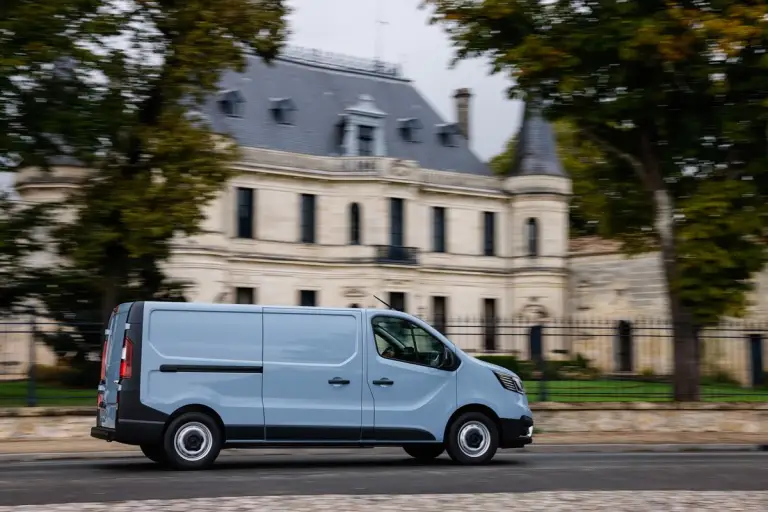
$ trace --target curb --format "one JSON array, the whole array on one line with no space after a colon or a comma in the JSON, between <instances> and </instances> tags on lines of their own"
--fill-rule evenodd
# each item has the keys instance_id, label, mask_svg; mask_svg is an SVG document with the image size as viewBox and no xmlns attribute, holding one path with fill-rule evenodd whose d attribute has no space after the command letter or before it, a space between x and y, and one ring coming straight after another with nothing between
<instances>
[{"instance_id":1,"label":"curb","mask_svg":"<svg viewBox=\"0 0 768 512\"><path fill-rule=\"evenodd\" d=\"M534 445L524 448L519 452L542 453L676 453L697 452L701 453L744 452L768 451L768 445L760 445L739 443L721 444L666 443L662 444L613 444L606 443L602 444L548 444Z\"/></svg>"},{"instance_id":2,"label":"curb","mask_svg":"<svg viewBox=\"0 0 768 512\"><path fill-rule=\"evenodd\" d=\"M742 444L544 444L540 445L530 445L526 448L515 450L504 450L499 453L551 454L588 453L620 454L625 453L705 453L768 452L768 445ZM108 452L79 452L31 453L0 453L0 462L78 461L91 460L144 459L144 455L137 451L112 451ZM310 454L303 454L301 449L273 451L268 449L222 451L223 458L233 458L256 457L260 455L275 456L319 455L317 451ZM351 449L344 454L370 452L365 449Z\"/></svg>"}]
</instances>

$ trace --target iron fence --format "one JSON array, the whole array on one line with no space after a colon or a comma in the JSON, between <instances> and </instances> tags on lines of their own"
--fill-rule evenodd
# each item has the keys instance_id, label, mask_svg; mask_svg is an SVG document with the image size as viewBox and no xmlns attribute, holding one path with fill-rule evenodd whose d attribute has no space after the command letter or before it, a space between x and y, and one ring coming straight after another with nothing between
<instances>
[{"instance_id":1,"label":"iron fence","mask_svg":"<svg viewBox=\"0 0 768 512\"><path fill-rule=\"evenodd\" d=\"M585 402L590 401L672 401L673 347L672 325L668 322L650 319L621 320L579 319L449 319L435 318L430 322L462 349L478 358L514 370L525 381L529 401ZM20 318L13 320L0 320L0 406L47 405L94 405L99 376L103 325L90 323L44 321L39 319ZM765 346L768 335L768 323L748 322L728 322L706 329L699 333L700 388L702 401L768 401L768 351Z\"/></svg>"},{"instance_id":2,"label":"iron fence","mask_svg":"<svg viewBox=\"0 0 768 512\"><path fill-rule=\"evenodd\" d=\"M516 371L526 383L530 401L582 402L587 401L671 401L673 396L674 350L673 325L668 321L652 319L616 320L573 318L561 319L533 320L522 318L504 319L444 319L432 319L432 324L464 350L480 358ZM768 336L768 323L731 321L701 330L698 334L698 351L701 399L708 401L768 401L768 352L765 341Z\"/></svg>"}]
</instances>

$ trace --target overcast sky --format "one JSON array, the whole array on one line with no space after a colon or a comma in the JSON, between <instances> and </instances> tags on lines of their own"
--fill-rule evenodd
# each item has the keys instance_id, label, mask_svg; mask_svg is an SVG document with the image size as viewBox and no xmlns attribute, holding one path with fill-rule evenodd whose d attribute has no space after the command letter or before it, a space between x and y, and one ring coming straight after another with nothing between
<instances>
[{"instance_id":1,"label":"overcast sky","mask_svg":"<svg viewBox=\"0 0 768 512\"><path fill-rule=\"evenodd\" d=\"M462 62L452 69L448 69L454 53L450 42L441 27L427 25L428 11L418 9L420 0L289 0L294 11L291 17L291 44L362 57L375 57L378 48L382 59L402 64L406 75L447 120L456 120L452 94L456 88L469 87L473 92L471 123L471 147L485 161L499 152L507 140L517 129L520 119L520 103L507 100L505 90L509 83L503 75L488 76L488 63L478 60ZM387 25L377 24L377 18L386 21ZM380 37L377 45L377 26Z\"/></svg>"}]
</instances>

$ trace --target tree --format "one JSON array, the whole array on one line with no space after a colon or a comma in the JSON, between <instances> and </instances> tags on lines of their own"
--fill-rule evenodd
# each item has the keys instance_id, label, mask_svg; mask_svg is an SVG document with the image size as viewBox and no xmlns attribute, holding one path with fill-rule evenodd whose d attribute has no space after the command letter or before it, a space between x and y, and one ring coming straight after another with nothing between
<instances>
[{"instance_id":1,"label":"tree","mask_svg":"<svg viewBox=\"0 0 768 512\"><path fill-rule=\"evenodd\" d=\"M75 215L75 222L62 224L54 232L57 250L67 263L64 274L78 278L86 271L92 283L86 288L99 295L100 318L105 321L126 290L142 290L149 297L162 293L161 280L154 279L155 288L147 289L147 268L159 269L170 253L170 245L175 236L198 234L205 207L230 177L238 152L233 142L215 133L204 117L197 114L215 91L223 71L244 69L249 54L269 61L277 54L286 35L286 8L282 0L190 0L182 2L143 0L114 3L108 0L39 0L35 2L13 1L4 9L11 42L18 56L9 61L14 68L32 62L43 71L25 77L35 94L16 86L10 71L0 83L0 95L12 99L17 108L7 109L4 125L9 134L0 137L0 154L13 155L5 165L15 170L31 166L47 166L63 155L89 170L80 187L65 203ZM65 15L50 28L44 27L38 35L25 27L44 24L44 19L63 10ZM108 37L120 33L120 45ZM63 97L71 108L59 107ZM52 110L34 105L55 105Z\"/></svg>"},{"instance_id":2,"label":"tree","mask_svg":"<svg viewBox=\"0 0 768 512\"><path fill-rule=\"evenodd\" d=\"M677 400L698 400L698 327L743 308L750 277L765 265L766 168L766 132L768 85L768 63L764 55L768 37L765 1L697 0L674 2L655 0L616 2L558 0L550 2L523 0L425 0L433 9L433 21L444 24L458 49L457 59L483 55L491 59L493 72L506 71L513 81L510 95L538 102L550 119L569 118L585 138L620 164L600 169L605 177L600 188L618 194L622 202L639 202L647 213L611 219L625 241L658 248L668 289L668 301L673 322L675 371L674 395ZM700 283L708 279L718 285L701 293ZM702 299L711 307L700 308Z\"/></svg>"},{"instance_id":3,"label":"tree","mask_svg":"<svg viewBox=\"0 0 768 512\"><path fill-rule=\"evenodd\" d=\"M45 249L45 241L42 237L39 227L47 222L49 213L44 205L24 205L11 198L7 192L0 191L0 316L11 314L28 299L39 293L41 284L45 275L45 269L34 265L32 259Z\"/></svg>"}]
</instances>

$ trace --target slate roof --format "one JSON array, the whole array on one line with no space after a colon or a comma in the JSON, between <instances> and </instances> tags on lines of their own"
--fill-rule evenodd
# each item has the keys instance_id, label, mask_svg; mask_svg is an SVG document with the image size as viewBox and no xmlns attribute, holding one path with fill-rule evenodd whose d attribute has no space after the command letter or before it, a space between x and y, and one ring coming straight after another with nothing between
<instances>
[{"instance_id":1,"label":"slate roof","mask_svg":"<svg viewBox=\"0 0 768 512\"><path fill-rule=\"evenodd\" d=\"M386 156L401 159L418 161L423 168L454 171L476 175L492 175L491 169L471 151L465 138L459 135L453 148L440 143L440 125L448 124L416 89L411 81L398 77L363 70L341 69L320 61L313 62L288 56L282 56L269 65L257 58L250 58L245 72L241 74L233 72L227 73L221 79L219 97L237 90L243 100L241 117L230 117L224 114L213 97L207 103L203 112L218 133L229 133L241 146L262 148L321 156L339 156L339 122L346 109L359 103L362 95L370 95L375 106L385 114ZM271 111L276 99L290 99L296 109L292 114L294 125L287 125L276 122ZM401 134L404 119L416 119L422 126L417 142L411 142Z\"/></svg>"},{"instance_id":2,"label":"slate roof","mask_svg":"<svg viewBox=\"0 0 768 512\"><path fill-rule=\"evenodd\" d=\"M518 135L510 176L543 175L567 177L567 174L558 155L555 135L552 125L541 114L539 108L533 105L528 105L525 110L524 119Z\"/></svg>"}]
</instances>

